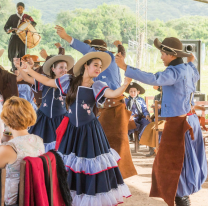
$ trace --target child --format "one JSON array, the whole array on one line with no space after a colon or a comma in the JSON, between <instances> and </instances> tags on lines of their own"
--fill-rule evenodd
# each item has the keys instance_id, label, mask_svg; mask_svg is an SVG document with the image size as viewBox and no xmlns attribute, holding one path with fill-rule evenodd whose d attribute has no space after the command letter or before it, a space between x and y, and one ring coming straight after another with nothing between
<instances>
[{"instance_id":1,"label":"child","mask_svg":"<svg viewBox=\"0 0 208 206\"><path fill-rule=\"evenodd\" d=\"M41 138L35 135L28 133L27 128L35 124L36 120L36 114L32 106L29 102L24 99L17 97L12 97L6 101L3 106L3 109L1 114L1 118L5 125L8 126L13 135L14 139L13 139L8 142L3 143L0 147L0 168L4 168L6 165L6 172L5 205L13 205L18 204L17 199L18 201L18 188L20 177L20 163L26 156L37 157L45 152L43 142Z\"/></svg>"},{"instance_id":2,"label":"child","mask_svg":"<svg viewBox=\"0 0 208 206\"><path fill-rule=\"evenodd\" d=\"M132 112L132 116L130 117L130 121L135 121L136 127L137 125L136 129L130 130L128 132L131 142L133 139L133 134L136 130L138 133L138 139L140 140L142 133L147 125L151 122L150 115L147 109L146 103L145 102L143 98L138 96L140 94L144 94L145 92L144 88L135 82L131 82L129 86L127 88L125 92L128 93L129 93L129 98L126 98L125 101L126 105L128 110Z\"/></svg>"},{"instance_id":3,"label":"child","mask_svg":"<svg viewBox=\"0 0 208 206\"><path fill-rule=\"evenodd\" d=\"M100 104L104 103L105 98L116 98L122 95L132 79L126 78L123 85L119 88L115 90L111 90L106 83L99 81L93 82L93 78L96 77L110 65L111 59L110 55L104 52L91 52L82 57L73 68L75 77L67 74L61 76L57 79L50 79L37 73L28 67L24 69L30 75L40 82L48 87L58 88L62 95L66 96L66 101L69 112L68 117L65 117L57 130L57 137L55 147L63 156L64 161L68 171L68 182L71 192L73 200L72 206L92 206L97 205L102 206L107 205L112 206L123 202L123 197L131 196L129 189L124 183L120 172L118 168L117 162L120 158L116 151L111 148L110 147L104 132L98 120L95 116L92 110L96 102Z\"/></svg>"}]
</instances>

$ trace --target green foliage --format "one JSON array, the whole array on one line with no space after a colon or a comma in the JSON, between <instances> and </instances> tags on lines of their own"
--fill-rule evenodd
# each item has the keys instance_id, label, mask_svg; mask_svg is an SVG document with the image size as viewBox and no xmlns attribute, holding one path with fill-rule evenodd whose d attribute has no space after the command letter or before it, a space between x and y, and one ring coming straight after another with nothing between
<instances>
[{"instance_id":1,"label":"green foliage","mask_svg":"<svg viewBox=\"0 0 208 206\"><path fill-rule=\"evenodd\" d=\"M0 0L0 7L1 5L0 12L0 20L1 18L0 25L0 37L1 35L0 47L6 48L6 47L8 44L8 42L10 35L7 35L4 30L4 28L5 24L8 19L9 16L13 13L15 13L11 11L14 10L15 10L15 6L12 1L13 0Z\"/></svg>"},{"instance_id":2,"label":"green foliage","mask_svg":"<svg viewBox=\"0 0 208 206\"><path fill-rule=\"evenodd\" d=\"M33 6L41 11L43 15L43 19L44 23L50 23L55 21L56 15L62 11L72 11L78 8L85 9L92 9L96 8L104 3L110 5L114 4L128 6L134 15L136 11L136 0L104 0L106 1L100 0L87 0L89 1L83 0L63 0L59 1L55 0L24 0L25 6L26 4L26 9ZM189 15L194 15L207 16L208 10L208 4L203 3L190 0L147 0L148 11L147 16L148 20L152 20L159 19L165 21L178 18ZM14 4L21 0L13 0Z\"/></svg>"}]
</instances>

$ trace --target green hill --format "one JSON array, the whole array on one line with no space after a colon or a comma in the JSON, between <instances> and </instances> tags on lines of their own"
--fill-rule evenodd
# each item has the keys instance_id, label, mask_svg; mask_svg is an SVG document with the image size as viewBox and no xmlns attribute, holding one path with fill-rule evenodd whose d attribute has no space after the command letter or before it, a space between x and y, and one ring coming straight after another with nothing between
<instances>
[{"instance_id":1,"label":"green hill","mask_svg":"<svg viewBox=\"0 0 208 206\"><path fill-rule=\"evenodd\" d=\"M37 9L41 10L43 17L43 21L46 23L52 22L56 19L56 14L63 10L73 10L77 8L86 8L90 9L95 8L100 5L104 3L109 4L118 4L125 5L131 8L132 12L136 12L136 0L97 0L98 1L92 0L78 0L80 1L74 0L22 0L26 4L27 8L31 6L35 7ZM190 0L148 0L148 19L151 20L159 19L165 21L182 17L183 16L191 15L208 16L208 4L203 3ZM20 2L21 0L13 0L14 3Z\"/></svg>"}]
</instances>

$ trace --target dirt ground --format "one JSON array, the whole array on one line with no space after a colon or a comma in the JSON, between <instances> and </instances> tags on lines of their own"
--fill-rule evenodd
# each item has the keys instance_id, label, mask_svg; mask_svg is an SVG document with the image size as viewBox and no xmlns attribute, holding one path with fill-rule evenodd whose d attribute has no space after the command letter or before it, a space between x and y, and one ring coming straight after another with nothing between
<instances>
[{"instance_id":1,"label":"dirt ground","mask_svg":"<svg viewBox=\"0 0 208 206\"><path fill-rule=\"evenodd\" d=\"M167 205L162 199L158 198L151 198L149 197L149 193L151 185L151 174L154 157L148 158L144 156L150 152L146 146L140 146L138 153L132 153L132 155L133 161L138 173L138 175L125 179L125 183L128 185L130 190L133 196L129 198L124 200L124 204L121 205L125 206L167 206ZM190 196L192 206L208 206L208 178L204 184L203 183L202 189L198 192ZM206 146L206 150L207 158L208 160L208 146ZM134 148L133 144L129 144L132 150Z\"/></svg>"}]
</instances>

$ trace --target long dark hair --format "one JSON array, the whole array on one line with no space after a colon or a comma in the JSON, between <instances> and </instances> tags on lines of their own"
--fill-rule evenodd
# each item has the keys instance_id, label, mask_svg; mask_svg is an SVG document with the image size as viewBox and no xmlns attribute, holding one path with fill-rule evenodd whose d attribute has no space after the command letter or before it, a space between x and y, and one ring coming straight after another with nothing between
<instances>
[{"instance_id":1,"label":"long dark hair","mask_svg":"<svg viewBox=\"0 0 208 206\"><path fill-rule=\"evenodd\" d=\"M55 62L51 65L50 70L50 77L53 79L55 79L56 76L52 69L52 68L56 68L59 63L64 62L67 64L68 63L64 60L59 60Z\"/></svg>"},{"instance_id":2,"label":"long dark hair","mask_svg":"<svg viewBox=\"0 0 208 206\"><path fill-rule=\"evenodd\" d=\"M73 104L73 103L76 99L76 98L78 87L82 85L83 80L83 76L85 69L85 64L87 64L89 66L92 62L93 60L98 59L100 58L93 58L89 60L82 66L82 67L80 71L80 75L76 76L78 77L73 77L70 84L70 88L67 94L66 99L66 105L69 106Z\"/></svg>"}]
</instances>

